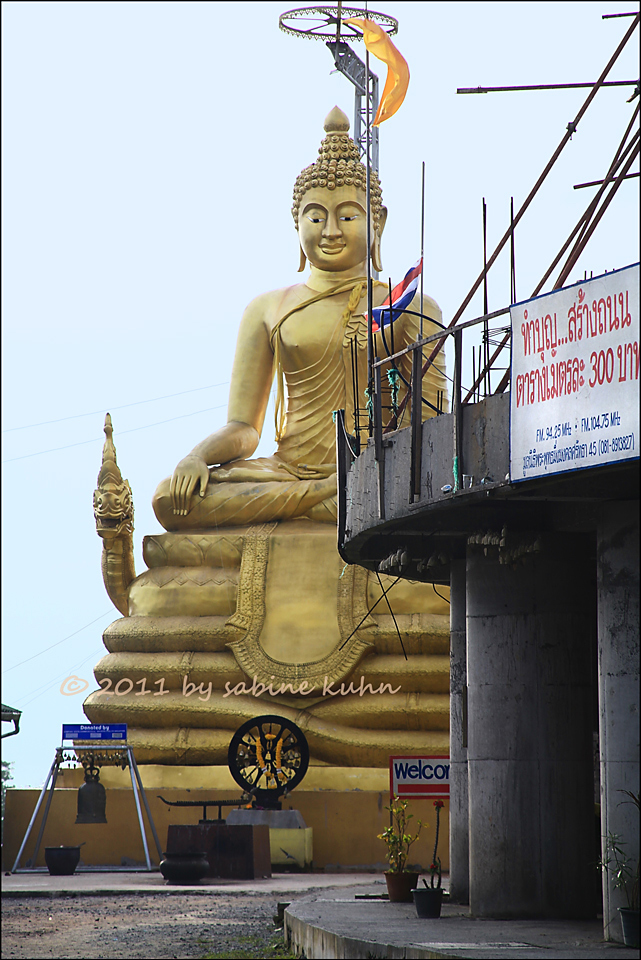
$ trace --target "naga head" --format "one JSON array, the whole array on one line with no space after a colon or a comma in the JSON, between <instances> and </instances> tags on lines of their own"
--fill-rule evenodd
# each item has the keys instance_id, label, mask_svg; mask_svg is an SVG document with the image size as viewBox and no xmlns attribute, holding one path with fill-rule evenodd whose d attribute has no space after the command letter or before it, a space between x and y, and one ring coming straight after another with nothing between
<instances>
[{"instance_id":1,"label":"naga head","mask_svg":"<svg viewBox=\"0 0 641 960\"><path fill-rule=\"evenodd\" d=\"M116 461L116 453L112 438L113 430L110 414L106 413L104 429L106 438L103 450L102 466L97 481L98 485L93 495L94 513L98 535L107 539L111 539L132 533L134 512L132 494L128 481L123 479Z\"/></svg>"}]
</instances>

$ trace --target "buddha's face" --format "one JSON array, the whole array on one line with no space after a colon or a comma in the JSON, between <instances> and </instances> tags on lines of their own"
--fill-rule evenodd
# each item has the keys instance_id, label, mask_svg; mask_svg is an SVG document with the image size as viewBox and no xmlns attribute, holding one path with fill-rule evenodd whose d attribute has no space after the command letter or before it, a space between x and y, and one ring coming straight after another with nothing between
<instances>
[{"instance_id":1,"label":"buddha's face","mask_svg":"<svg viewBox=\"0 0 641 960\"><path fill-rule=\"evenodd\" d=\"M303 196L299 212L299 236L302 249L309 262L321 270L333 272L350 270L364 263L367 258L367 240L366 199L364 191L353 186L342 186L332 190L317 187L309 190Z\"/></svg>"}]
</instances>

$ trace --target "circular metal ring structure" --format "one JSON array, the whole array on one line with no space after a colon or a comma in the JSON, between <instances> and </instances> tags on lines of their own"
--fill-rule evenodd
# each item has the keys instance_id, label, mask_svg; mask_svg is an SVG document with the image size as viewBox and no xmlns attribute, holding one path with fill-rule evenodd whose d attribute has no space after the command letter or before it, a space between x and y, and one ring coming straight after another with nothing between
<instances>
[{"instance_id":1,"label":"circular metal ring structure","mask_svg":"<svg viewBox=\"0 0 641 960\"><path fill-rule=\"evenodd\" d=\"M293 36L332 42L337 40L337 27L339 23L339 6L316 6L291 10L279 15L279 26L282 31ZM366 18L376 23L392 36L398 32L398 22L395 18L379 12L351 6L342 6L340 10L340 20L353 17ZM363 35L351 25L340 22L340 41L356 40L362 40Z\"/></svg>"},{"instance_id":2,"label":"circular metal ring structure","mask_svg":"<svg viewBox=\"0 0 641 960\"><path fill-rule=\"evenodd\" d=\"M228 752L228 766L234 779L244 791L252 794L260 805L269 805L277 800L280 795L293 789L302 781L309 765L309 749L305 736L297 725L277 715L263 715L245 722L235 733L231 740Z\"/></svg>"}]
</instances>

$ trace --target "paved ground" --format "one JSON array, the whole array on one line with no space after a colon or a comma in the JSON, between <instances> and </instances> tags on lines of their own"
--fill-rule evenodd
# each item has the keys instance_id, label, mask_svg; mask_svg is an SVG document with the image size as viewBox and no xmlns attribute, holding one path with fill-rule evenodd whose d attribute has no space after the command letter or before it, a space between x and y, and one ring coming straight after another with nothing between
<instances>
[{"instance_id":1,"label":"paved ground","mask_svg":"<svg viewBox=\"0 0 641 960\"><path fill-rule=\"evenodd\" d=\"M321 891L328 888L347 888L384 880L377 875L370 874L278 873L270 878L250 881L205 880L195 886L169 885L158 872L76 872L72 877L51 877L44 868L40 871L2 876L2 897L39 897L76 896L155 894L174 895L187 893L206 896L222 894L233 896L256 893L281 900L286 892L301 897L311 891Z\"/></svg>"},{"instance_id":2,"label":"paved ground","mask_svg":"<svg viewBox=\"0 0 641 960\"><path fill-rule=\"evenodd\" d=\"M284 957L282 937L271 921L279 902L291 902L284 916L295 956L303 949L307 958L423 958L442 957L568 960L636 960L639 952L616 944L603 944L601 921L577 923L558 921L485 921L469 919L464 908L446 904L441 920L418 920L413 905L393 904L378 899L356 900L356 894L378 895L386 889L381 875L327 874L278 874L268 880L207 882L191 887L167 885L159 873L82 873L66 878L55 878L43 873L3 876L3 958L151 958L244 957Z\"/></svg>"},{"instance_id":3,"label":"paved ground","mask_svg":"<svg viewBox=\"0 0 641 960\"><path fill-rule=\"evenodd\" d=\"M285 914L289 942L295 955L303 951L308 958L338 960L345 958L387 958L391 960L405 960L409 958L473 958L482 960L625 960L639 957L639 951L603 941L602 921L496 921L471 919L465 907L444 904L441 918L436 920L418 919L413 904L397 904L375 900L356 900L346 891L305 896L292 903Z\"/></svg>"}]
</instances>

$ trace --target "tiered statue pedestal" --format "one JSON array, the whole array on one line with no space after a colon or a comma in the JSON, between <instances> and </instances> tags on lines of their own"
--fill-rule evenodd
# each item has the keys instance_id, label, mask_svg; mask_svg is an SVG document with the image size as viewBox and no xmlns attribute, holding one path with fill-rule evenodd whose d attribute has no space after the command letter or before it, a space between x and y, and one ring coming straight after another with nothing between
<instances>
[{"instance_id":1,"label":"tiered statue pedestal","mask_svg":"<svg viewBox=\"0 0 641 960\"><path fill-rule=\"evenodd\" d=\"M311 758L335 766L388 768L389 754L447 754L449 745L449 607L428 584L399 581L382 600L382 587L392 586L394 578L372 574L363 567L345 565L337 552L334 526L303 520L224 529L219 532L168 533L145 537L143 554L149 567L129 586L129 615L112 623L103 634L108 653L94 669L103 689L88 696L83 709L92 723L125 722L138 764L225 765L230 738L242 723L261 714L278 714L296 723L307 737Z\"/></svg>"}]
</instances>

